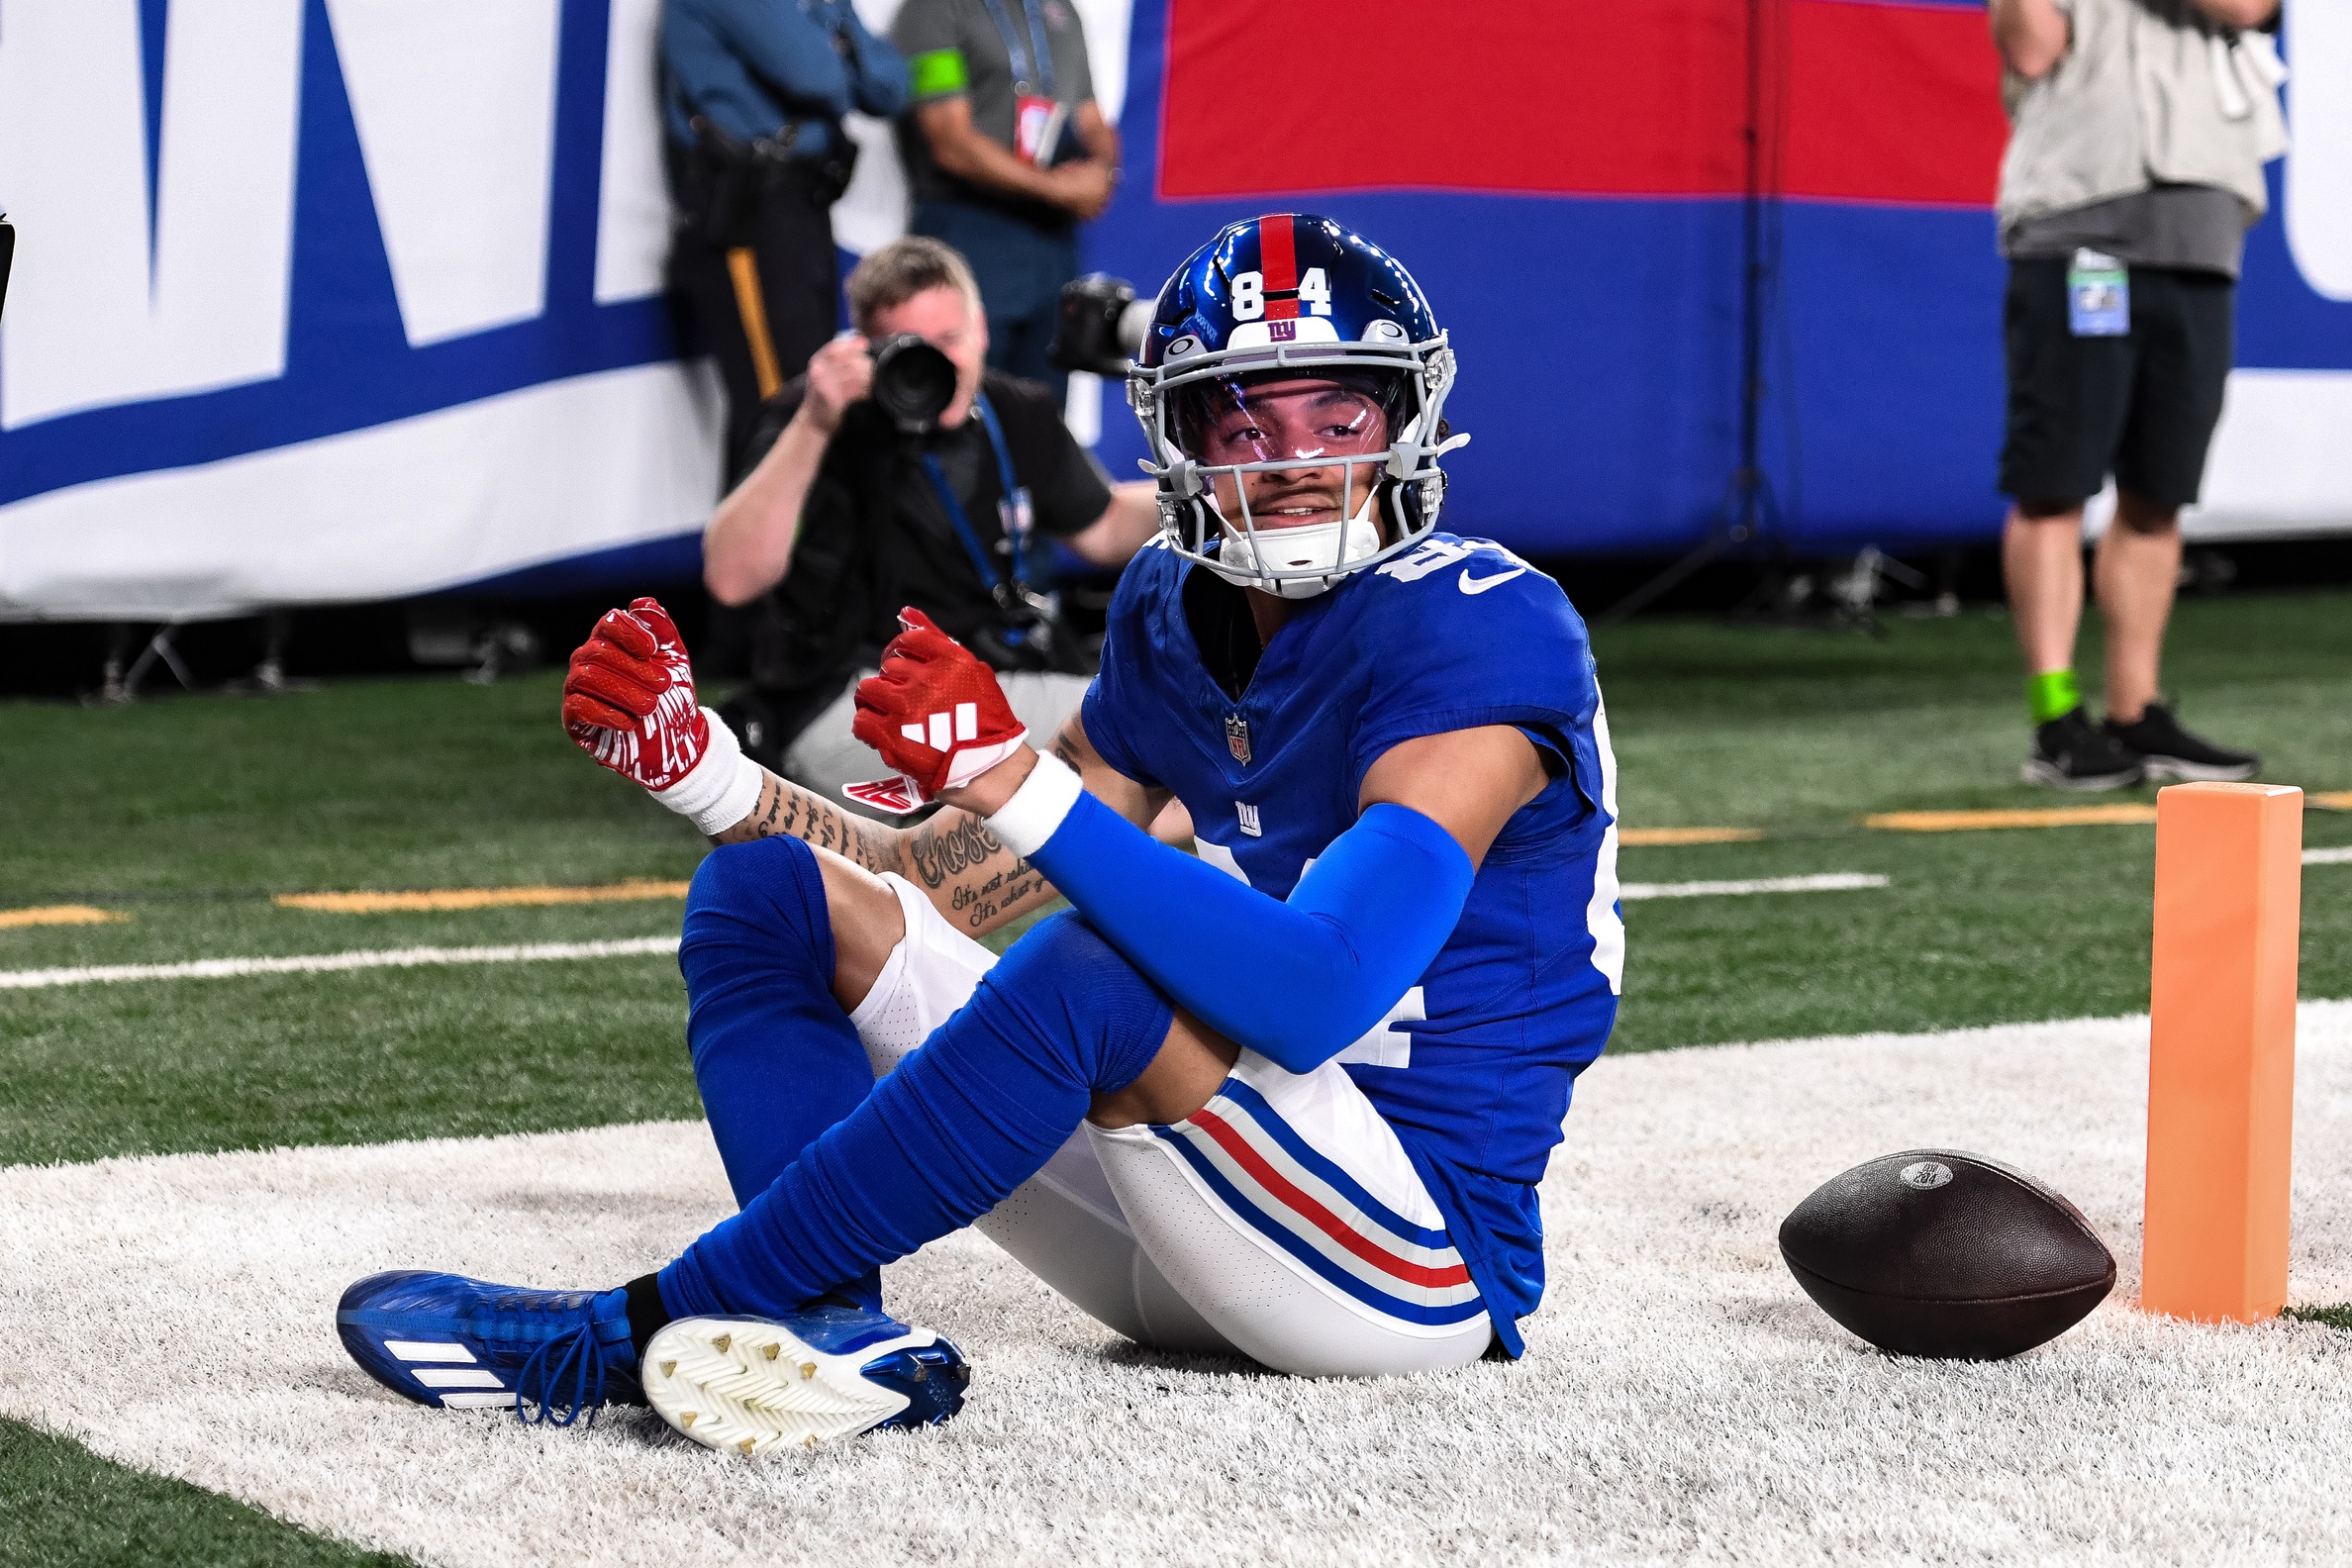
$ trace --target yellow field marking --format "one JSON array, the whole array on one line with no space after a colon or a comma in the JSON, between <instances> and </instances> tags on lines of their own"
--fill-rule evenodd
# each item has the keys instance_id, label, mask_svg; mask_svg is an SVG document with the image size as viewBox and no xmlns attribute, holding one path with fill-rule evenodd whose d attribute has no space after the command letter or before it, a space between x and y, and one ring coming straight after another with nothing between
<instances>
[{"instance_id":1,"label":"yellow field marking","mask_svg":"<svg viewBox=\"0 0 2352 1568\"><path fill-rule=\"evenodd\" d=\"M1689 845L1755 841L1765 836L1761 830L1749 828L1698 828L1621 829L1619 833L1621 846L1656 846Z\"/></svg>"},{"instance_id":2,"label":"yellow field marking","mask_svg":"<svg viewBox=\"0 0 2352 1568\"><path fill-rule=\"evenodd\" d=\"M1903 832L1925 833L2093 825L2149 824L2157 820L2157 808L2152 804L2115 804L2099 806L2006 810L1898 812L1868 816L1862 820L1867 828Z\"/></svg>"},{"instance_id":3,"label":"yellow field marking","mask_svg":"<svg viewBox=\"0 0 2352 1568\"><path fill-rule=\"evenodd\" d=\"M2352 791L2337 791L2313 794L2306 797L2306 805L2335 810L2352 811Z\"/></svg>"},{"instance_id":4,"label":"yellow field marking","mask_svg":"<svg viewBox=\"0 0 2352 1568\"><path fill-rule=\"evenodd\" d=\"M498 907L562 905L685 898L689 882L633 879L618 884L594 887L535 886L407 891L283 894L272 899L279 907L347 914L459 911Z\"/></svg>"},{"instance_id":5,"label":"yellow field marking","mask_svg":"<svg viewBox=\"0 0 2352 1568\"><path fill-rule=\"evenodd\" d=\"M128 916L85 905L61 905L0 911L0 929L57 926L92 925L118 923L128 920Z\"/></svg>"}]
</instances>

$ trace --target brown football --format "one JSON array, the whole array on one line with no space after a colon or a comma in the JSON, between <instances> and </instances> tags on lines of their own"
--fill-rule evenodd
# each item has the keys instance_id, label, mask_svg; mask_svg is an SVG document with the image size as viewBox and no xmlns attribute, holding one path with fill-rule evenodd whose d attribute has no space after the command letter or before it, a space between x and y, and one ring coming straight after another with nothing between
<instances>
[{"instance_id":1,"label":"brown football","mask_svg":"<svg viewBox=\"0 0 2352 1568\"><path fill-rule=\"evenodd\" d=\"M1895 1353L1935 1358L1998 1359L2040 1345L2077 1323L2110 1292L2117 1273L2112 1255L2075 1206L2026 1174L1980 1156L1953 1150L1919 1149L1891 1154L1846 1171L1815 1190L1786 1218L1778 1234L1783 1257L1802 1287L1830 1318L1868 1342Z\"/></svg>"}]
</instances>

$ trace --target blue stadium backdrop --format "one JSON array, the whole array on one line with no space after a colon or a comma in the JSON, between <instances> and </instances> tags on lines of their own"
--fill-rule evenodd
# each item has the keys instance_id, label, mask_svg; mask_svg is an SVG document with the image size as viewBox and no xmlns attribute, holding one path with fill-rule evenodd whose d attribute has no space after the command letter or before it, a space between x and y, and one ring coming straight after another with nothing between
<instances>
[{"instance_id":1,"label":"blue stadium backdrop","mask_svg":"<svg viewBox=\"0 0 2352 1568\"><path fill-rule=\"evenodd\" d=\"M182 619L496 583L612 583L687 573L719 481L713 378L676 357L659 285L665 233L653 97L651 0L0 0L0 203L20 229L17 273L0 328L0 616ZM1705 536L1735 458L1745 0L1351 2L1339 13L1309 0L1074 0L1089 26L1101 98L1127 138L1128 177L1088 243L1092 264L1149 285L1221 222L1276 207L1323 210L1406 256L1457 338L1464 375L1451 412L1476 441L1454 459L1453 525L1532 551L1674 550ZM1765 461L1797 548L1912 547L1991 535L2001 393L1991 194L2003 136L1996 69L1977 1L1767 0L1763 47L1769 178L1783 193L1766 367ZM2284 41L2295 150L2272 170L2273 210L2249 245L2236 372L2199 530L2277 533L2352 525L2352 469L2337 452L2352 424L2352 11L2339 0L2290 0ZM835 230L851 255L897 232L905 199L886 126L855 126L868 153ZM1119 473L1141 451L1116 390L1080 379L1070 417ZM897 0L860 0L883 27Z\"/></svg>"}]
</instances>

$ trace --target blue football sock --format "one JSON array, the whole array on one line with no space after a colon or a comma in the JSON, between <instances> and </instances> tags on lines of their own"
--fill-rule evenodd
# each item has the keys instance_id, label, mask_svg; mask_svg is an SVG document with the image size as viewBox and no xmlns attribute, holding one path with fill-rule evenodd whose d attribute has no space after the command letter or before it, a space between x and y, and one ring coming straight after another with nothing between
<instances>
[{"instance_id":1,"label":"blue football sock","mask_svg":"<svg viewBox=\"0 0 2352 1568\"><path fill-rule=\"evenodd\" d=\"M1043 921L1013 947L981 983L973 999L883 1080L852 1114L820 1136L768 1188L691 1245L657 1277L661 1299L673 1316L789 1314L831 1288L968 1225L1037 1171L1084 1119L1094 1093L1122 1089L1143 1073L1165 1040L1173 1012L1166 998L1072 912Z\"/></svg>"},{"instance_id":2,"label":"blue football sock","mask_svg":"<svg viewBox=\"0 0 2352 1568\"><path fill-rule=\"evenodd\" d=\"M872 1068L855 1029L831 991L836 955L824 886L813 848L798 838L774 837L716 848L699 866L689 893L679 958L689 995L688 1037L696 1080L717 1146L738 1206L755 1199L819 1135L854 1111L874 1089ZM848 1299L879 1311L881 1283L870 1268L832 1283Z\"/></svg>"}]
</instances>

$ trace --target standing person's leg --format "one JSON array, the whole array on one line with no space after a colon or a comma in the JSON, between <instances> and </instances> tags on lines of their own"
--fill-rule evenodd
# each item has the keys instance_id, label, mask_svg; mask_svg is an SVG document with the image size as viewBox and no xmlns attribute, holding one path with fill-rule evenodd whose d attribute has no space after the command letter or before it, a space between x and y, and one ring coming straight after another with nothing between
<instances>
[{"instance_id":1,"label":"standing person's leg","mask_svg":"<svg viewBox=\"0 0 2352 1568\"><path fill-rule=\"evenodd\" d=\"M2107 735L2142 757L2149 778L2222 781L2250 778L2260 765L2256 754L2223 746L2185 730L2161 698L2161 653L2178 583L2182 549L2180 509L2198 499L2210 441L2220 415L2234 350L2234 282L2222 274L2160 268L2134 268L2133 330L2143 343L2131 413L2117 455L2118 515L2101 543L2095 579L2107 637Z\"/></svg>"},{"instance_id":2,"label":"standing person's leg","mask_svg":"<svg viewBox=\"0 0 2352 1568\"><path fill-rule=\"evenodd\" d=\"M2136 725L2160 692L2160 664L2164 635L2176 595L2182 552L2178 509L2153 502L2129 489L2118 487L2116 515L2100 540L2095 559L2094 578L2106 642L2106 708L2110 726Z\"/></svg>"},{"instance_id":3,"label":"standing person's leg","mask_svg":"<svg viewBox=\"0 0 2352 1568\"><path fill-rule=\"evenodd\" d=\"M2009 416L2000 471L2001 489L2015 499L2004 530L2004 577L2019 642L2034 742L2021 771L2025 781L2072 789L2107 789L2138 782L2141 765L2095 727L2083 708L2073 664L2084 595L2081 541L2082 502L2102 488L2128 412L2133 343L2129 337L2082 337L2072 331L2065 258L2013 260L2004 315Z\"/></svg>"},{"instance_id":4,"label":"standing person's leg","mask_svg":"<svg viewBox=\"0 0 2352 1568\"><path fill-rule=\"evenodd\" d=\"M2078 704L2072 673L2085 591L2082 551L2083 507L2078 502L2013 502L2005 525L2002 551L2005 585L2027 677L2029 706L2038 725L2060 716Z\"/></svg>"}]
</instances>

